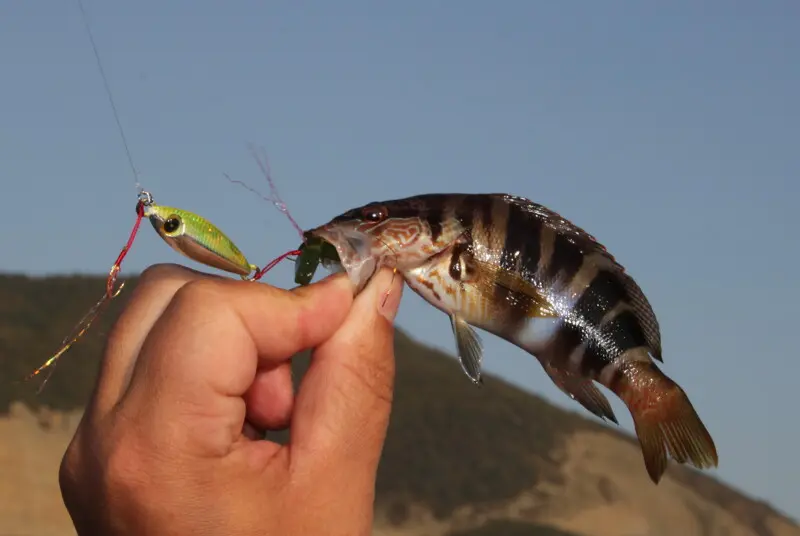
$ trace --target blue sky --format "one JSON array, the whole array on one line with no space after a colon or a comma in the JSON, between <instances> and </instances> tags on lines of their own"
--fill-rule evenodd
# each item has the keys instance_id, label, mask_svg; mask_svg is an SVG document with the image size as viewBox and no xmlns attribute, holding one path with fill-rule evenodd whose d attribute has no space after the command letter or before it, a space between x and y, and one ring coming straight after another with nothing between
<instances>
[{"instance_id":1,"label":"blue sky","mask_svg":"<svg viewBox=\"0 0 800 536\"><path fill-rule=\"evenodd\" d=\"M142 182L161 203L200 212L227 231L258 265L299 243L286 218L266 202L225 180L224 173L267 191L247 145L265 147L280 191L299 223L308 228L367 201L446 191L515 193L548 205L598 237L634 275L649 296L662 324L665 370L685 388L717 441L721 460L718 476L800 517L799 425L796 394L800 372L795 333L799 295L796 201L799 194L800 152L796 149L800 89L798 4L787 0L752 3L675 1L669 3L474 1L339 2L181 1L104 2L85 0L92 26ZM31 273L104 272L116 256L133 222L135 188L76 2L5 2L0 8L0 103L0 175L6 196L2 217L0 270ZM542 394L565 408L580 410L552 386L535 360L509 344L486 334L486 369ZM454 345L447 318L408 291L398 321L414 336L450 351ZM130 273L157 262L183 262L146 226L124 268ZM271 272L268 283L292 286L290 264ZM616 399L612 402L625 430L632 430L629 414Z\"/></svg>"}]
</instances>

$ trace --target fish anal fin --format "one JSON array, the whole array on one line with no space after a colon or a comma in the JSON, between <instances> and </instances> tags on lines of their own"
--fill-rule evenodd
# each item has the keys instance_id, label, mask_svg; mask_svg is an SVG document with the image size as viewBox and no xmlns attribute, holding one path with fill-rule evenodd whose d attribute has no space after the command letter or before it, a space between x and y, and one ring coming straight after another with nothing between
<instances>
[{"instance_id":1,"label":"fish anal fin","mask_svg":"<svg viewBox=\"0 0 800 536\"><path fill-rule=\"evenodd\" d=\"M470 378L472 382L478 385L482 385L481 370L482 354L483 350L480 338L476 331L462 318L455 314L450 315L452 327L456 341L459 361L465 373Z\"/></svg>"},{"instance_id":2,"label":"fish anal fin","mask_svg":"<svg viewBox=\"0 0 800 536\"><path fill-rule=\"evenodd\" d=\"M630 409L647 471L652 481L657 484L666 469L668 453L679 464L689 464L699 469L707 469L718 466L718 455L714 441L682 388L660 371L654 363L639 362L629 365L624 387L620 395Z\"/></svg>"},{"instance_id":3,"label":"fish anal fin","mask_svg":"<svg viewBox=\"0 0 800 536\"><path fill-rule=\"evenodd\" d=\"M580 404L586 409L601 419L607 419L616 424L619 424L608 399L590 379L581 377L566 371L557 368L549 364L542 364L545 370L555 385L571 398Z\"/></svg>"}]
</instances>

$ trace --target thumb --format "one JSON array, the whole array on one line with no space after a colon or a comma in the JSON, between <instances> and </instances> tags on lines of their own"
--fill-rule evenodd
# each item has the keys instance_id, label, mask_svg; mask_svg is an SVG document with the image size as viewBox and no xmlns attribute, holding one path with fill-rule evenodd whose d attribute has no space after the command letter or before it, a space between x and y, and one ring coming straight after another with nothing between
<instances>
[{"instance_id":1,"label":"thumb","mask_svg":"<svg viewBox=\"0 0 800 536\"><path fill-rule=\"evenodd\" d=\"M391 408L395 370L393 320L399 306L403 285L402 277L386 269L378 273L355 299L348 316L337 332L314 352L310 366L301 383L296 401L296 409L291 428L291 441L293 468L307 474L332 471L347 476L346 482L362 482L372 488L386 434Z\"/></svg>"}]
</instances>

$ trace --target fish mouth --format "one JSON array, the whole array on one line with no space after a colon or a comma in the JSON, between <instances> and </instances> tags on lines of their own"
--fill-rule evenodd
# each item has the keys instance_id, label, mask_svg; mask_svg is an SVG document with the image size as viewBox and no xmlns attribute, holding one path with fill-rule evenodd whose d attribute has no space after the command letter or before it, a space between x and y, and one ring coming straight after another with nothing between
<instances>
[{"instance_id":1,"label":"fish mouth","mask_svg":"<svg viewBox=\"0 0 800 536\"><path fill-rule=\"evenodd\" d=\"M324 257L321 259L325 267L331 269L343 269L346 273L354 288L354 293L358 294L366 285L382 264L382 256L379 249L374 246L374 238L363 232L335 227L324 226L304 233L304 237L307 241L313 238L321 239L334 247L338 256L338 261Z\"/></svg>"}]
</instances>

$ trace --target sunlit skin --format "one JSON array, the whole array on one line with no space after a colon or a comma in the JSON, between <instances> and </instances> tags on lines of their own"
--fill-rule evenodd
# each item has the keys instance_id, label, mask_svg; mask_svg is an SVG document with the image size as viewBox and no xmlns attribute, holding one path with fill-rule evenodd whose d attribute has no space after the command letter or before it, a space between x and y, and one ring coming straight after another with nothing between
<instances>
[{"instance_id":1,"label":"sunlit skin","mask_svg":"<svg viewBox=\"0 0 800 536\"><path fill-rule=\"evenodd\" d=\"M112 331L92 397L61 465L60 482L64 500L79 535L183 535L316 534L357 536L371 534L376 472L388 424L394 383L393 320L400 301L402 282L383 269L356 298L347 276L339 275L293 290L205 275L181 267L164 265L146 270ZM296 394L292 386L289 358L304 349L313 349L311 364ZM263 431L284 429L291 422L289 445L254 439ZM382 306L387 289L392 288L391 298Z\"/></svg>"}]
</instances>

